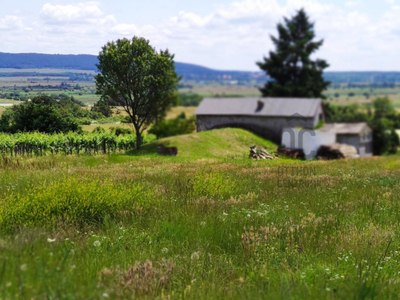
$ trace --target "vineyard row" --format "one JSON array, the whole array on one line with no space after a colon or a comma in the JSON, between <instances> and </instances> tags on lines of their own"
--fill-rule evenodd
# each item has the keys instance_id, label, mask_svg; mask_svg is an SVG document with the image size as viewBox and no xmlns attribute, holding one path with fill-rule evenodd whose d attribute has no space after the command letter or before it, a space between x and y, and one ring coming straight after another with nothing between
<instances>
[{"instance_id":1,"label":"vineyard row","mask_svg":"<svg viewBox=\"0 0 400 300\"><path fill-rule=\"evenodd\" d=\"M132 149L136 146L136 136L132 134L128 135L117 135L110 133L90 133L80 134L71 132L67 134L20 133L16 134L8 134L0 133L0 155L7 156L41 156L51 154L63 154L67 155L74 154L87 154L91 155L98 154L103 154Z\"/></svg>"}]
</instances>

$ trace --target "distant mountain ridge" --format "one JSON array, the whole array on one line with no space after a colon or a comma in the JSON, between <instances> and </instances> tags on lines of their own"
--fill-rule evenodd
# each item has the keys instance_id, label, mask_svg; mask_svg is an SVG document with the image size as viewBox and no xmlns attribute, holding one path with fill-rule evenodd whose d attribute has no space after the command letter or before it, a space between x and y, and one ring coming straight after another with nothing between
<instances>
[{"instance_id":1,"label":"distant mountain ridge","mask_svg":"<svg viewBox=\"0 0 400 300\"><path fill-rule=\"evenodd\" d=\"M16 54L0 52L0 68L31 69L41 69L45 68L60 69L70 69L92 71L96 71L97 56L93 55L75 55L53 54L25 53ZM217 70L193 64L176 62L175 64L177 73L185 80L192 80L196 81L209 80L247 82L254 81L261 83L266 81L266 76L262 72L240 71L231 71ZM325 78L333 83L393 83L400 82L400 72L372 72L327 72L323 74Z\"/></svg>"}]
</instances>

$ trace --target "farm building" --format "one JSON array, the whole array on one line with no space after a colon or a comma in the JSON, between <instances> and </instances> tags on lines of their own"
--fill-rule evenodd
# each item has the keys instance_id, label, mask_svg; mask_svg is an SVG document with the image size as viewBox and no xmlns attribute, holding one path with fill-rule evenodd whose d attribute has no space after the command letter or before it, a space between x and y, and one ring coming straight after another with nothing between
<instances>
[{"instance_id":1,"label":"farm building","mask_svg":"<svg viewBox=\"0 0 400 300\"><path fill-rule=\"evenodd\" d=\"M373 152L373 146L372 129L367 123L363 122L361 123L339 123L327 124L319 130L324 133L335 134L336 136L336 142L341 144L345 144L353 146L357 149L358 153L361 157L372 156Z\"/></svg>"},{"instance_id":2,"label":"farm building","mask_svg":"<svg viewBox=\"0 0 400 300\"><path fill-rule=\"evenodd\" d=\"M260 136L273 141L277 143L281 143L282 132L284 128L291 127L314 128L324 117L322 107L322 103L320 99L297 98L206 98L200 104L195 113L197 120L197 132L227 127L243 128L253 132Z\"/></svg>"}]
</instances>

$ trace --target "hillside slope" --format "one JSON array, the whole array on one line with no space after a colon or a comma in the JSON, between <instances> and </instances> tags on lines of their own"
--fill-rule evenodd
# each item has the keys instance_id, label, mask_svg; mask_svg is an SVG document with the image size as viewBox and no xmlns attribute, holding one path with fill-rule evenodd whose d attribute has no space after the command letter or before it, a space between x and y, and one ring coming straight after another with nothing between
<instances>
[{"instance_id":1,"label":"hillside slope","mask_svg":"<svg viewBox=\"0 0 400 300\"><path fill-rule=\"evenodd\" d=\"M171 137L158 140L155 142L143 146L142 150L133 152L132 154L156 154L158 145L163 144L169 147L178 147L178 156L184 158L227 158L232 157L241 158L247 156L251 145L258 145L266 148L269 152L273 152L277 149L277 145L261 138L248 131L242 129L228 128L219 129L186 135Z\"/></svg>"}]
</instances>

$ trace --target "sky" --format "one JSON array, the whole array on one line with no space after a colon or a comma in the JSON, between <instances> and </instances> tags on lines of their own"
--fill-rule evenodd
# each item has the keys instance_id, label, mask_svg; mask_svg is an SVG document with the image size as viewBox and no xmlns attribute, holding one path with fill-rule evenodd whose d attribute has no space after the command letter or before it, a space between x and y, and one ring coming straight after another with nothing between
<instances>
[{"instance_id":1,"label":"sky","mask_svg":"<svg viewBox=\"0 0 400 300\"><path fill-rule=\"evenodd\" d=\"M276 25L286 17L292 17L298 9L304 8L314 23L317 39L324 39L324 45L315 53L314 58L326 59L330 66L328 71L400 71L400 0L211 0L194 1L190 0L113 0L85 1L47 0L13 0L4 2L0 11L0 52L20 53L97 54L105 43L121 38L144 37L157 49L168 49L175 54L176 61L196 64L216 69L258 71L256 63L274 49L269 35L277 35Z\"/></svg>"}]
</instances>

